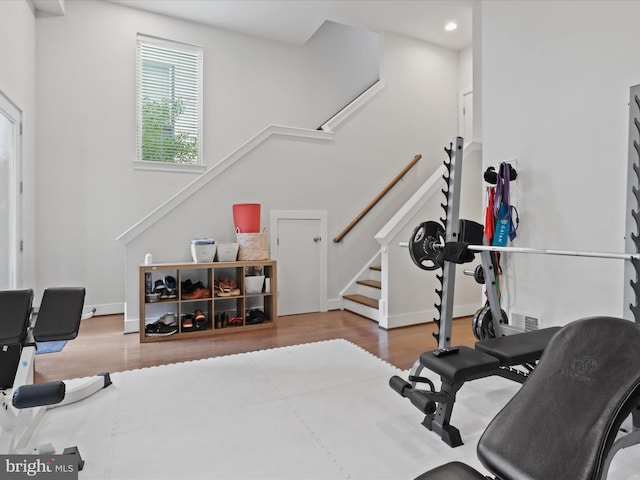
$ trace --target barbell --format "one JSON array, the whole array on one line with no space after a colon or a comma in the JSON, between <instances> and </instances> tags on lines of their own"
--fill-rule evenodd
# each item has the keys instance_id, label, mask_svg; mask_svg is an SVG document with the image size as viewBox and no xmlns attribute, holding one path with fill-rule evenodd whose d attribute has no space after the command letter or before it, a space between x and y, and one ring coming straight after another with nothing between
<instances>
[{"instance_id":1,"label":"barbell","mask_svg":"<svg viewBox=\"0 0 640 480\"><path fill-rule=\"evenodd\" d=\"M425 270L435 270L442 267L447 258L442 254L447 244L444 242L445 234L443 226L436 221L427 221L418 225L413 231L409 242L401 242L400 246L409 246L410 256L416 265ZM461 242L448 242L453 247L458 247L459 253L468 250L474 252L480 252L485 251L501 253L517 253L570 256L632 260L640 260L640 253L624 253L602 252L567 250L533 248L519 247L508 247L468 244ZM465 263L463 260L455 263Z\"/></svg>"}]
</instances>

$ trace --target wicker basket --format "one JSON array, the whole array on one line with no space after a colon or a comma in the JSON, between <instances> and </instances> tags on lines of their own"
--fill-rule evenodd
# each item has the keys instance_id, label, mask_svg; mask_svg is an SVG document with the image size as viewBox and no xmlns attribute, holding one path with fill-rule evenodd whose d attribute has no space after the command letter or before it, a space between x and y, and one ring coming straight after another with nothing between
<instances>
[{"instance_id":1,"label":"wicker basket","mask_svg":"<svg viewBox=\"0 0 640 480\"><path fill-rule=\"evenodd\" d=\"M241 233L236 231L237 243L239 244L238 259L240 261L269 260L268 241L268 235L266 231L261 233Z\"/></svg>"}]
</instances>

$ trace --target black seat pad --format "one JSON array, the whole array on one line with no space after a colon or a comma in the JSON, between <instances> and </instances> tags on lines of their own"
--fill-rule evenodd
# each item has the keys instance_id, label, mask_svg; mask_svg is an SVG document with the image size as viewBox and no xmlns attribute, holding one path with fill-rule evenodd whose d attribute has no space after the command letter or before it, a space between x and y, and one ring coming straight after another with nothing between
<instances>
[{"instance_id":1,"label":"black seat pad","mask_svg":"<svg viewBox=\"0 0 640 480\"><path fill-rule=\"evenodd\" d=\"M457 353L440 357L433 356L433 351L424 352L420 356L420 363L425 367L454 384L465 380L470 380L486 374L499 367L499 361L494 357L468 347L460 346Z\"/></svg>"},{"instance_id":2,"label":"black seat pad","mask_svg":"<svg viewBox=\"0 0 640 480\"><path fill-rule=\"evenodd\" d=\"M71 340L75 338L78 334L84 303L85 289L81 287L64 287L60 288L49 288L45 290L37 316L33 333L35 340L43 342L50 341Z\"/></svg>"},{"instance_id":3,"label":"black seat pad","mask_svg":"<svg viewBox=\"0 0 640 480\"><path fill-rule=\"evenodd\" d=\"M550 327L544 329L488 339L476 342L475 348L480 351L493 356L499 359L502 365L509 366L520 365L537 361L540 357L547 346L550 340L562 327Z\"/></svg>"},{"instance_id":4,"label":"black seat pad","mask_svg":"<svg viewBox=\"0 0 640 480\"><path fill-rule=\"evenodd\" d=\"M29 289L21 290L6 290L0 291L0 345L11 345L22 344L26 338L30 319L33 296L33 291Z\"/></svg>"}]
</instances>

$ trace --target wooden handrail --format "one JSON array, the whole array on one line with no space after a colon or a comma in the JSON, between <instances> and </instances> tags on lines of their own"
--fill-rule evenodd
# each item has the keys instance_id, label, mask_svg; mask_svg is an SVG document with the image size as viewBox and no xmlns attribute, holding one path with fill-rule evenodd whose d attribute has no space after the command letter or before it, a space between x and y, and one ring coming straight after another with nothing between
<instances>
[{"instance_id":1,"label":"wooden handrail","mask_svg":"<svg viewBox=\"0 0 640 480\"><path fill-rule=\"evenodd\" d=\"M346 235L352 230L373 207L395 186L417 162L422 158L421 154L417 154L413 159L376 197L373 201L369 203L351 223L337 236L332 240L336 243L341 242Z\"/></svg>"}]
</instances>

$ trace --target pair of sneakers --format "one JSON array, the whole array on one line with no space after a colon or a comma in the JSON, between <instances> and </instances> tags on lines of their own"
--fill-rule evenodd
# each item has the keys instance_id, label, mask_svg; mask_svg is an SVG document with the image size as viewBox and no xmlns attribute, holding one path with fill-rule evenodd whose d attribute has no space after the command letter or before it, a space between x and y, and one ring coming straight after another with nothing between
<instances>
[{"instance_id":1,"label":"pair of sneakers","mask_svg":"<svg viewBox=\"0 0 640 480\"><path fill-rule=\"evenodd\" d=\"M160 295L159 299L172 299L177 298L177 292L176 281L174 277L169 275L165 275L164 279L160 279L155 282L154 287L154 293L158 293Z\"/></svg>"},{"instance_id":2,"label":"pair of sneakers","mask_svg":"<svg viewBox=\"0 0 640 480\"><path fill-rule=\"evenodd\" d=\"M252 309L248 311L245 319L246 325L253 325L262 323L269 320L266 314L262 311L258 309Z\"/></svg>"},{"instance_id":3,"label":"pair of sneakers","mask_svg":"<svg viewBox=\"0 0 640 480\"><path fill-rule=\"evenodd\" d=\"M203 311L198 309L199 310L195 310L193 314L183 314L181 318L182 331L186 332L191 331L202 330L206 329L207 325L207 320L206 316Z\"/></svg>"},{"instance_id":4,"label":"pair of sneakers","mask_svg":"<svg viewBox=\"0 0 640 480\"><path fill-rule=\"evenodd\" d=\"M168 312L163 315L154 322L146 325L145 328L145 335L151 337L168 336L177 333L178 329L178 323L175 314Z\"/></svg>"}]
</instances>

